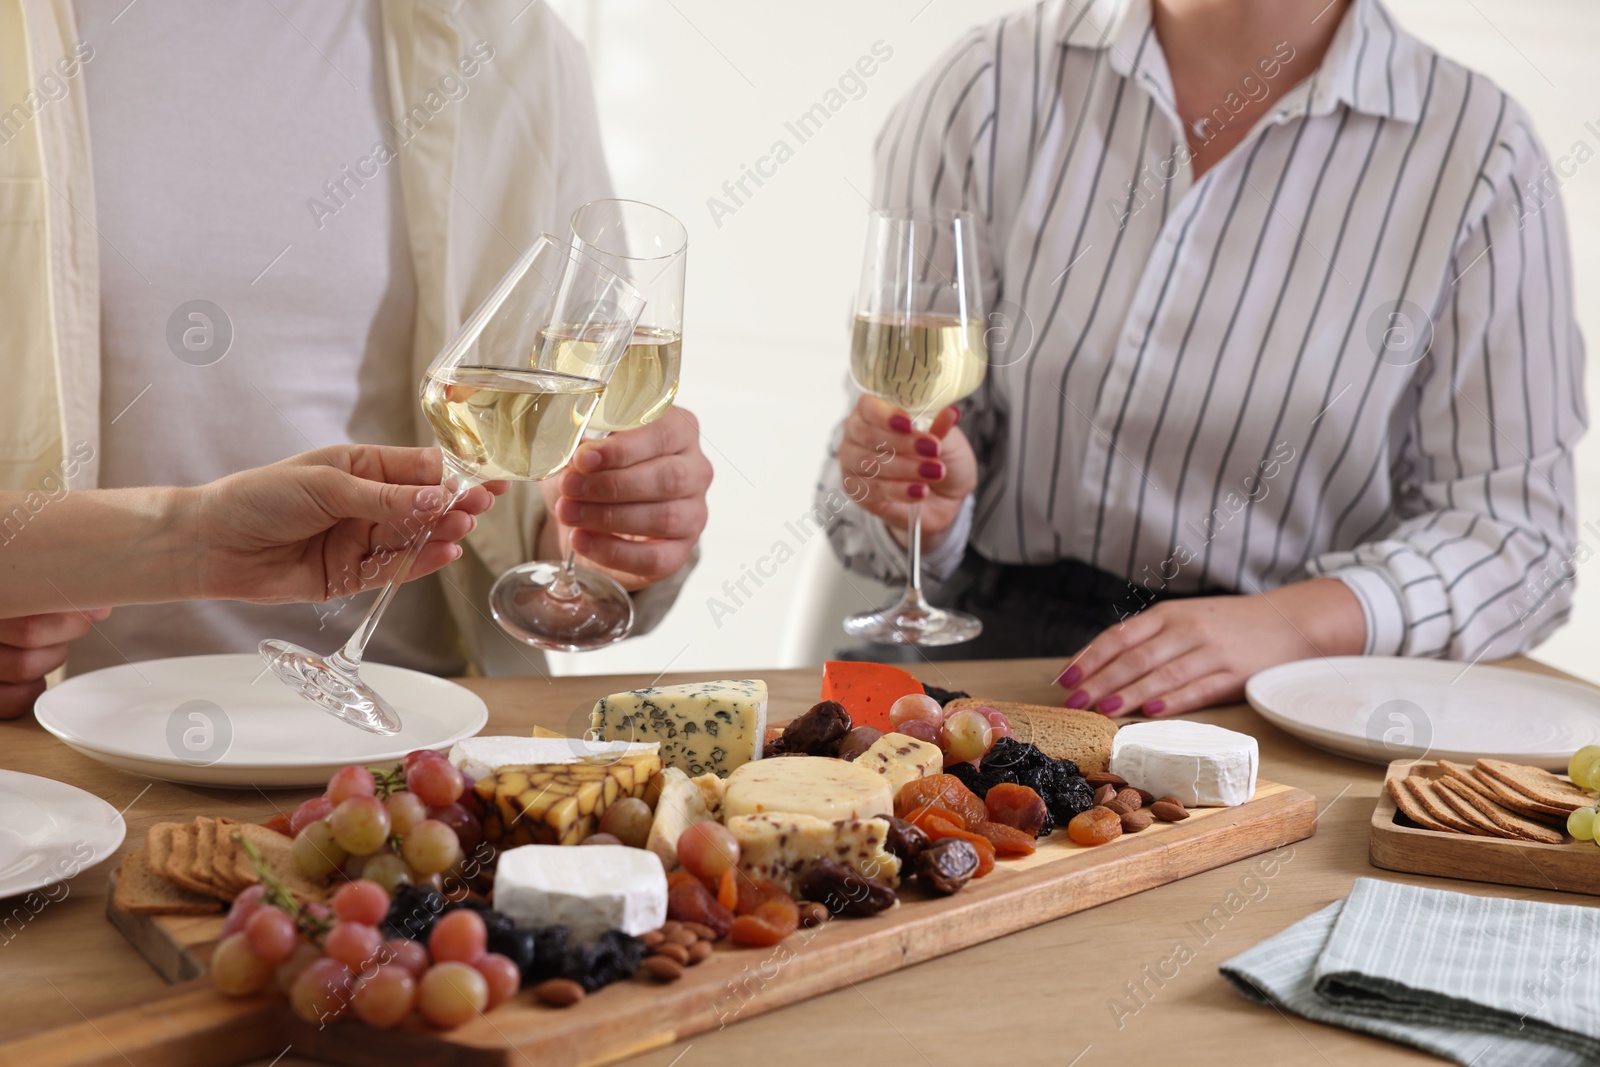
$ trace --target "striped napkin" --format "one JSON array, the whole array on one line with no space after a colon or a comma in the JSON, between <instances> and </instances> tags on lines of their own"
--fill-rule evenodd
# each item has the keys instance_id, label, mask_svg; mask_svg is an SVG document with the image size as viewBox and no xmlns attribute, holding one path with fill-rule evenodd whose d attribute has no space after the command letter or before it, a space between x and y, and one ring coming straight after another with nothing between
<instances>
[{"instance_id":1,"label":"striped napkin","mask_svg":"<svg viewBox=\"0 0 1600 1067\"><path fill-rule=\"evenodd\" d=\"M1579 1067L1600 1063L1600 909L1476 896L1360 878L1345 901L1335 903L1225 963L1219 970L1248 998L1313 1020L1383 1037L1471 1067Z\"/></svg>"}]
</instances>

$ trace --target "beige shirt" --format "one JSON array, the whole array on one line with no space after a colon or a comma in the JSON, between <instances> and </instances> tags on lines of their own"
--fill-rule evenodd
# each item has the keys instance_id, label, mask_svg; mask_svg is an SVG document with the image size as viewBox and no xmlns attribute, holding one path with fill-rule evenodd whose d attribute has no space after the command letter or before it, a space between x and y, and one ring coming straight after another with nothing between
<instances>
[{"instance_id":1,"label":"beige shirt","mask_svg":"<svg viewBox=\"0 0 1600 1067\"><path fill-rule=\"evenodd\" d=\"M414 277L415 305L409 379L418 382L433 356L515 258L542 230L565 234L567 215L579 202L611 194L583 50L544 4L515 0L460 3L449 0L383 0L381 38L389 127ZM81 36L71 0L0 0L0 361L7 387L0 391L0 487L36 491L43 502L63 482L75 489L99 485L103 409L121 399L101 395L100 273L119 252L98 233L83 64L93 64L97 43ZM441 573L449 610L470 657L485 673L525 673L542 669L540 653L503 635L488 617L484 598L494 575L532 557L545 514L536 484L521 484L498 503L468 540L469 553ZM637 633L660 621L688 571L637 595ZM431 445L432 433L411 404L410 440Z\"/></svg>"}]
</instances>

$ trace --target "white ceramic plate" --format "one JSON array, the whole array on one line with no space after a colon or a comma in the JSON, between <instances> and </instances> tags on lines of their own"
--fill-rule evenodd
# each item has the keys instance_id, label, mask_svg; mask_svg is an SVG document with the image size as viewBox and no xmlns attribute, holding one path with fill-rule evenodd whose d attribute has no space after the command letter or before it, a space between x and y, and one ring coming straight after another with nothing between
<instances>
[{"instance_id":1,"label":"white ceramic plate","mask_svg":"<svg viewBox=\"0 0 1600 1067\"><path fill-rule=\"evenodd\" d=\"M1402 758L1440 758L1469 763L1478 758L1500 758L1564 772L1571 754L1582 745L1600 743L1600 692L1588 686L1518 670L1449 661L1384 657L1338 657L1289 663L1260 672L1246 683L1247 700L1268 720L1315 746L1370 762L1385 763Z\"/></svg>"},{"instance_id":2,"label":"white ceramic plate","mask_svg":"<svg viewBox=\"0 0 1600 1067\"><path fill-rule=\"evenodd\" d=\"M91 793L55 780L8 770L0 770L0 899L64 882L113 854L125 838L125 823L117 809ZM53 894L43 894L46 900L60 899Z\"/></svg>"},{"instance_id":3,"label":"white ceramic plate","mask_svg":"<svg viewBox=\"0 0 1600 1067\"><path fill-rule=\"evenodd\" d=\"M109 765L167 781L238 788L319 786L344 764L396 762L414 748L444 749L482 729L488 709L477 695L454 683L416 671L379 664L363 665L362 676L394 705L404 723L400 734L381 737L342 723L279 682L253 653L160 659L116 666L76 677L48 690L37 702L35 712L40 724L76 750Z\"/></svg>"}]
</instances>

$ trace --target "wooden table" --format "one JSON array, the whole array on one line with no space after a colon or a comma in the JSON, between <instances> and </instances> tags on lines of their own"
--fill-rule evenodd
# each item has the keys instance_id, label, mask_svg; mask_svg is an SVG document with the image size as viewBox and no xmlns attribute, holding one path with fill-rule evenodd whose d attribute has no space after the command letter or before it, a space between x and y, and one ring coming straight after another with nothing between
<instances>
[{"instance_id":1,"label":"wooden table","mask_svg":"<svg viewBox=\"0 0 1600 1067\"><path fill-rule=\"evenodd\" d=\"M1261 873L1259 858L1234 864L732 1025L630 1060L640 1066L872 1064L876 1067L965 1067L995 1063L1093 1066L1112 1063L1265 1064L1281 1067L1438 1062L1420 1053L1246 1003L1216 974L1219 963L1340 897L1363 875L1480 893L1571 903L1573 895L1392 874L1367 862L1368 824L1382 781L1382 768L1312 750L1240 705L1194 716L1259 737L1262 776L1315 793L1322 811L1314 838L1281 851L1271 875ZM0 903L0 1042L160 996L166 986L103 917L107 881L114 859L51 891L58 899L31 915L17 897ZM0 723L0 766L59 779L96 793L124 811L131 843L155 822L207 813L254 820L292 807L310 793L216 791L149 781L96 763L68 749L30 721ZM652 683L646 676L466 680L490 706L489 733L526 735L535 724L564 730L602 694ZM996 699L1052 704L1062 696L1051 684L1059 662L1032 660L926 664L913 672L931 683ZM765 671L776 721L799 714L817 699L818 670ZM1508 665L1555 675L1552 669L1521 659ZM276 1067L308 1063L285 1055ZM664 677L663 683L704 676Z\"/></svg>"}]
</instances>

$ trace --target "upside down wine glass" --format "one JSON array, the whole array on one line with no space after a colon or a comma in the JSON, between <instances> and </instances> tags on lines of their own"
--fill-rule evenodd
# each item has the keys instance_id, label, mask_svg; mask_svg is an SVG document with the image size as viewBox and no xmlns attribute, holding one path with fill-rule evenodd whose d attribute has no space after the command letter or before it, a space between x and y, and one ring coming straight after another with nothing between
<instances>
[{"instance_id":1,"label":"upside down wine glass","mask_svg":"<svg viewBox=\"0 0 1600 1067\"><path fill-rule=\"evenodd\" d=\"M558 472L570 460L631 337L644 299L640 293L608 268L546 233L520 258L429 367L421 386L421 406L440 443L444 458L442 516L473 486L489 480L540 481ZM432 533L435 515L422 522L388 584L344 646L326 657L276 638L261 642L260 653L278 678L339 719L375 734L394 734L402 727L396 711L359 676L363 653L382 616Z\"/></svg>"},{"instance_id":2,"label":"upside down wine glass","mask_svg":"<svg viewBox=\"0 0 1600 1067\"><path fill-rule=\"evenodd\" d=\"M922 214L891 210L872 214L853 327L850 371L858 388L906 411L916 430L926 432L941 410L976 391L986 373L985 321L977 255L977 222L966 211ZM907 581L903 595L892 605L844 619L847 634L879 643L944 646L974 639L982 630L981 622L968 614L932 607L921 592L921 505L914 500L909 503Z\"/></svg>"},{"instance_id":3,"label":"upside down wine glass","mask_svg":"<svg viewBox=\"0 0 1600 1067\"><path fill-rule=\"evenodd\" d=\"M590 437L647 425L663 415L673 404L679 380L687 233L680 221L661 209L638 201L607 199L586 203L572 215L572 246L626 280L643 294L647 304L587 432ZM618 581L597 569L576 566L576 552L569 546L563 562L537 561L505 571L490 591L491 612L504 631L526 642L548 650L570 652L595 650L622 640L633 630L633 598Z\"/></svg>"}]
</instances>

